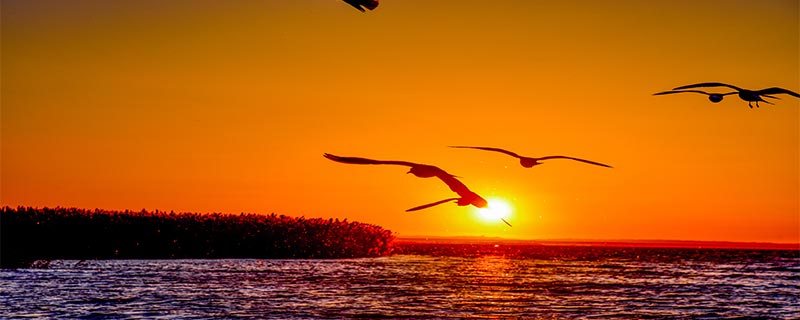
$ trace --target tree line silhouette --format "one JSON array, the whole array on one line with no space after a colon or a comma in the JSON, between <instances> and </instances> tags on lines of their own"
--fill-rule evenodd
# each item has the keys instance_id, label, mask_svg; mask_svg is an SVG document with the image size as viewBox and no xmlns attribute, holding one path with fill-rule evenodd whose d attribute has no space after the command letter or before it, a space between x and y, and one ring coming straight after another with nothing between
<instances>
[{"instance_id":1,"label":"tree line silhouette","mask_svg":"<svg viewBox=\"0 0 800 320\"><path fill-rule=\"evenodd\" d=\"M344 220L296 217L272 214L267 215L247 213L235 214L212 213L212 214L135 211L113 211L98 209L61 208L5 207L0 212L0 267L23 267L37 260L68 259L155 259L188 258L348 258L381 256L390 254L394 235L380 226Z\"/></svg>"}]
</instances>

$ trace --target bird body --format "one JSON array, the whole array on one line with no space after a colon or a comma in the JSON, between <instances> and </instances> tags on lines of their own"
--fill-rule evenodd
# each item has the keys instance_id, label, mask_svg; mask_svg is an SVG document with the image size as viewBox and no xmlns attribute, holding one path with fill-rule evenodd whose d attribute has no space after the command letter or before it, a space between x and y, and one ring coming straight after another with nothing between
<instances>
[{"instance_id":1,"label":"bird body","mask_svg":"<svg viewBox=\"0 0 800 320\"><path fill-rule=\"evenodd\" d=\"M737 93L739 98L748 102L748 106L753 109L753 104L754 102L756 107L759 107L759 102L772 103L763 99L765 97L775 99L780 99L771 95L780 94L787 94L795 97L800 98L800 94L789 90L777 87L772 87L759 90L751 90L740 88L736 86L728 84L716 82L705 82L677 87L670 91L661 92L654 95L684 92L692 92L705 94L709 95L709 99L713 102L717 102L722 101L722 96ZM701 88L704 87L726 87L737 91L723 94L711 94L698 90L687 90L685 89ZM719 101L715 101L711 98L716 98L719 97Z\"/></svg>"},{"instance_id":2,"label":"bird body","mask_svg":"<svg viewBox=\"0 0 800 320\"><path fill-rule=\"evenodd\" d=\"M522 166L526 168L530 168L534 166L542 164L540 161L548 160L553 159L565 159L577 161L582 162L589 164L611 168L611 166L601 163L579 158L558 155L554 156L548 156L535 158L533 157L525 157L504 149L489 147L461 146L450 146L453 148L466 148L497 152L506 154L519 159Z\"/></svg>"}]
</instances>

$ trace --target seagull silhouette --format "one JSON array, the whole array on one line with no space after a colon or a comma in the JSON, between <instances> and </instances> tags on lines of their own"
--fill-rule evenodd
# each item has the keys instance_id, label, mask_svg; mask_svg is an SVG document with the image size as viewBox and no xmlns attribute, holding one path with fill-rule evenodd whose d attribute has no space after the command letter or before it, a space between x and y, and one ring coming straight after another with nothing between
<instances>
[{"instance_id":1,"label":"seagull silhouette","mask_svg":"<svg viewBox=\"0 0 800 320\"><path fill-rule=\"evenodd\" d=\"M467 148L498 152L506 154L516 158L520 159L520 163L523 167L528 168L538 165L543 164L538 161L553 159L566 159L583 162L589 164L612 168L614 167L608 165L596 162L583 159L565 156L548 156L535 158L531 157L527 157L521 156L513 152L506 150L498 148L486 147L462 146L449 146L455 148Z\"/></svg>"},{"instance_id":2,"label":"seagull silhouette","mask_svg":"<svg viewBox=\"0 0 800 320\"><path fill-rule=\"evenodd\" d=\"M443 181L451 190L459 195L459 198L450 198L419 206L406 210L406 212L420 210L448 202L455 201L458 206L463 206L472 205L479 208L485 208L489 205L485 199L471 190L453 175L435 166L404 161L384 160L378 160L356 157L343 157L325 153L324 157L333 161L349 164L394 165L400 165L410 167L409 173L421 178L425 178L436 177ZM501 219L507 224L510 225L505 219Z\"/></svg>"},{"instance_id":3,"label":"seagull silhouette","mask_svg":"<svg viewBox=\"0 0 800 320\"><path fill-rule=\"evenodd\" d=\"M370 10L374 10L379 5L379 1L377 0L343 0L343 1L352 6L358 10L362 12L365 12L365 8Z\"/></svg>"},{"instance_id":4,"label":"seagull silhouette","mask_svg":"<svg viewBox=\"0 0 800 320\"><path fill-rule=\"evenodd\" d=\"M703 87L727 87L736 90L740 99L747 101L750 108L753 108L753 102L755 102L755 106L759 108L759 102L764 102L770 104L772 103L763 99L762 97L777 99L780 99L770 95L779 94L787 94L795 97L800 98L800 94L794 92L789 90L777 87L773 87L759 90L753 90L743 89L729 84L714 82L708 82L706 83L699 83L673 88L673 91ZM712 96L710 94L709 99L711 100ZM721 94L724 95L731 94L733 93Z\"/></svg>"}]
</instances>

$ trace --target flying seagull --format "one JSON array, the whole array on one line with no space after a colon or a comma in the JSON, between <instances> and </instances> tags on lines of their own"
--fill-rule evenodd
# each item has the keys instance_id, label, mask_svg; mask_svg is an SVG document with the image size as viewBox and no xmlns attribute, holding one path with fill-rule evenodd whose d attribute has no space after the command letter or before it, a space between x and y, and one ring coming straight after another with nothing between
<instances>
[{"instance_id":1,"label":"flying seagull","mask_svg":"<svg viewBox=\"0 0 800 320\"><path fill-rule=\"evenodd\" d=\"M750 108L753 108L753 102L755 102L755 106L759 108L759 102L764 102L772 105L772 103L763 99L762 97L777 99L779 98L770 95L779 94L787 94L795 97L800 98L800 94L789 90L777 87L773 87L759 90L751 90L743 89L729 84L714 82L709 82L705 83L701 83L688 85L674 88L673 91L678 90L690 89L702 87L727 87L736 90L740 99L747 101ZM711 100L713 96L709 95L709 99ZM733 93L721 94L724 95L731 94ZM721 100L721 96L719 96L719 100Z\"/></svg>"},{"instance_id":2,"label":"flying seagull","mask_svg":"<svg viewBox=\"0 0 800 320\"><path fill-rule=\"evenodd\" d=\"M374 10L379 5L379 1L377 0L343 0L343 1L352 6L358 10L362 12L365 12L365 8L370 10Z\"/></svg>"},{"instance_id":3,"label":"flying seagull","mask_svg":"<svg viewBox=\"0 0 800 320\"><path fill-rule=\"evenodd\" d=\"M485 208L489 205L485 199L471 190L453 175L435 166L404 161L384 160L378 160L356 157L343 157L325 153L324 157L330 160L342 163L351 164L392 165L399 165L411 167L408 172L420 178L427 178L434 177L438 178L446 184L451 190L460 196L457 198L450 198L419 206L406 210L407 212L419 210L445 203L455 201L458 206L463 206L472 205L479 208ZM508 222L503 219L504 222L510 226Z\"/></svg>"},{"instance_id":4,"label":"flying seagull","mask_svg":"<svg viewBox=\"0 0 800 320\"><path fill-rule=\"evenodd\" d=\"M531 157L527 157L521 156L513 152L506 150L498 148L486 147L462 146L449 146L455 148L467 148L498 152L506 154L516 158L520 159L520 164L526 168L530 168L536 165L541 165L540 161L552 159L567 159L610 168L614 168L608 165L596 162L583 159L565 156L548 156L535 158Z\"/></svg>"}]
</instances>

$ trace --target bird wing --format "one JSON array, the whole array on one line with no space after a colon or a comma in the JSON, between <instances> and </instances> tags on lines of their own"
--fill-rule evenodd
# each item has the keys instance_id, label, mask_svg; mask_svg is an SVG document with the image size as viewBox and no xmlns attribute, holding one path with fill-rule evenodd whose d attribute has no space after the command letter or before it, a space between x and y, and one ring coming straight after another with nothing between
<instances>
[{"instance_id":1,"label":"bird wing","mask_svg":"<svg viewBox=\"0 0 800 320\"><path fill-rule=\"evenodd\" d=\"M484 147L464 146L451 146L449 147L456 148L469 148L482 150L489 151L498 152L506 154L512 156L512 157L521 158L521 156L513 152L504 149L489 147Z\"/></svg>"},{"instance_id":2,"label":"bird wing","mask_svg":"<svg viewBox=\"0 0 800 320\"><path fill-rule=\"evenodd\" d=\"M396 165L413 166L420 165L415 163L404 161L382 160L378 160L356 157L343 157L325 153L324 157L333 161L350 164L371 164L375 165L382 164Z\"/></svg>"},{"instance_id":3,"label":"bird wing","mask_svg":"<svg viewBox=\"0 0 800 320\"><path fill-rule=\"evenodd\" d=\"M577 158L565 156L545 156L547 157L535 158L538 160L559 159L566 159L578 161L586 163L605 167L612 168L614 168L612 166L588 160Z\"/></svg>"},{"instance_id":4,"label":"bird wing","mask_svg":"<svg viewBox=\"0 0 800 320\"><path fill-rule=\"evenodd\" d=\"M704 91L698 90L670 90L672 91L667 91L659 92L652 95L663 95L667 94L684 93L698 93L703 94L710 95L710 94Z\"/></svg>"},{"instance_id":5,"label":"bird wing","mask_svg":"<svg viewBox=\"0 0 800 320\"><path fill-rule=\"evenodd\" d=\"M378 165L382 164L397 165L402 165L412 167L427 167L435 170L434 176L435 176L444 182L453 191L463 196L463 194L472 192L453 175L435 166L419 164L405 161L378 160L356 157L342 157L326 153L325 152L324 157L333 161L349 164L367 164Z\"/></svg>"},{"instance_id":6,"label":"bird wing","mask_svg":"<svg viewBox=\"0 0 800 320\"><path fill-rule=\"evenodd\" d=\"M715 87L722 86L731 88L738 91L742 91L745 90L732 85L716 82L709 82L707 83L700 83L682 86L680 87L673 88L673 90L678 90L694 88L701 87Z\"/></svg>"},{"instance_id":7,"label":"bird wing","mask_svg":"<svg viewBox=\"0 0 800 320\"><path fill-rule=\"evenodd\" d=\"M667 91L659 92L652 95L662 95L678 93L697 93L701 94L710 95L716 94L721 96L725 96L733 94L737 94L739 92L733 91L735 92L721 93L709 93L704 91L698 90L669 90L671 91Z\"/></svg>"},{"instance_id":8,"label":"bird wing","mask_svg":"<svg viewBox=\"0 0 800 320\"><path fill-rule=\"evenodd\" d=\"M472 192L469 188L454 176L443 172L445 173L436 176L441 180L446 184L447 184L450 189L458 194L463 197L468 194Z\"/></svg>"},{"instance_id":9,"label":"bird wing","mask_svg":"<svg viewBox=\"0 0 800 320\"><path fill-rule=\"evenodd\" d=\"M365 9L361 7L361 5L352 0L343 0L343 1L352 6L358 10L362 12L365 12Z\"/></svg>"},{"instance_id":10,"label":"bird wing","mask_svg":"<svg viewBox=\"0 0 800 320\"><path fill-rule=\"evenodd\" d=\"M796 97L800 98L800 94L797 93L786 89L776 87L772 87L772 88L763 89L756 92L760 95L779 94L787 94Z\"/></svg>"},{"instance_id":11,"label":"bird wing","mask_svg":"<svg viewBox=\"0 0 800 320\"><path fill-rule=\"evenodd\" d=\"M378 1L376 0L342 0L345 2L362 12L365 12L365 8L371 10L375 9L378 5ZM362 8L363 5L364 8Z\"/></svg>"},{"instance_id":12,"label":"bird wing","mask_svg":"<svg viewBox=\"0 0 800 320\"><path fill-rule=\"evenodd\" d=\"M513 227L508 221L503 218L499 218L510 227Z\"/></svg>"},{"instance_id":13,"label":"bird wing","mask_svg":"<svg viewBox=\"0 0 800 320\"><path fill-rule=\"evenodd\" d=\"M458 198L449 198L447 199L446 199L427 204L408 209L407 208L406 212L415 211L427 208L441 204L448 202L454 201L460 199Z\"/></svg>"}]
</instances>

